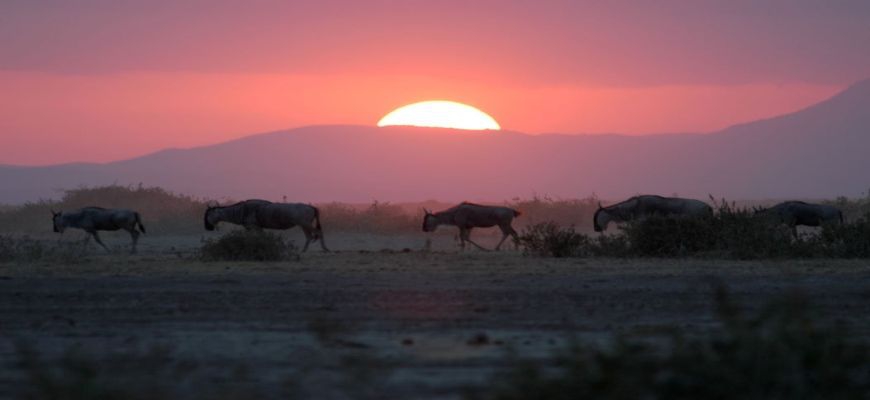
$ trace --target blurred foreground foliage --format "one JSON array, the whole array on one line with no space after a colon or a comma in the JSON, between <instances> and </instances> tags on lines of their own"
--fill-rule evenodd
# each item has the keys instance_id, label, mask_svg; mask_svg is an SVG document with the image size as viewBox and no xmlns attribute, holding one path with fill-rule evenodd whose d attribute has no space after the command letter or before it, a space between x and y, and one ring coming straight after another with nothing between
<instances>
[{"instance_id":1,"label":"blurred foreground foliage","mask_svg":"<svg viewBox=\"0 0 870 400\"><path fill-rule=\"evenodd\" d=\"M722 287L716 293L716 327L704 335L690 335L675 328L658 341L641 338L619 337L607 346L586 346L577 342L548 359L535 361L510 358L506 372L496 375L489 386L470 392L468 399L518 400L523 399L553 400L585 398L605 399L864 399L870 396L870 349L866 340L853 338L840 326L821 325L803 295L792 294L763 306L760 311L752 315L742 312Z\"/></svg>"}]
</instances>

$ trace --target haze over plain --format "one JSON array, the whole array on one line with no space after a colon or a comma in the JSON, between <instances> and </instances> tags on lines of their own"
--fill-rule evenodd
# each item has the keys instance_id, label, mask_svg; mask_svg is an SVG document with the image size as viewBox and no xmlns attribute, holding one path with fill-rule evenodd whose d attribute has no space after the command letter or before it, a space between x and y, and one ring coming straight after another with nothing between
<instances>
[{"instance_id":1,"label":"haze over plain","mask_svg":"<svg viewBox=\"0 0 870 400\"><path fill-rule=\"evenodd\" d=\"M27 169L3 168L5 191L0 200L18 202L55 194L55 189L98 183L139 183L196 189L194 194L217 195L214 184L197 170L258 171L257 176L296 180L294 171L318 165L317 173L301 182L281 180L285 194L314 199L352 200L488 197L532 194L614 196L645 191L686 194L711 192L729 196L808 196L857 195L867 186L860 161L850 158L868 125L860 115L867 103L839 103L803 117L808 124L749 123L811 107L870 75L870 4L859 1L824 3L810 1L607 3L564 1L397 2L385 1L262 2L253 7L230 1L123 3L94 0L79 3L4 1L0 11L0 164L25 166L127 160L169 148L191 148L188 152L171 152L110 165ZM506 131L538 135L553 132L571 134L620 133L640 138L540 136L521 152L505 144L510 133L486 138L439 136L433 131L408 130L409 138L368 128L389 111L403 105L429 99L449 99L473 105L493 116ZM263 139L216 145L258 132L280 131L314 125L288 136L284 145L197 161L193 155ZM369 169L346 181L335 178L359 167L346 161L364 158L392 159L400 171ZM276 182L251 177L231 182L234 196L255 195ZM449 143L479 143L502 142L502 154L473 146L458 159L443 151ZM647 135L656 133L745 131L749 126L758 138L713 134L707 139ZM177 161L184 174L169 173L145 162L169 154L193 158ZM332 138L341 131L361 141L350 155ZM658 169L655 178L631 171L638 167ZM370 189L362 185L376 181L378 187L402 186L408 189ZM417 184L423 178L444 180L444 184ZM425 169L416 161L431 156ZM49 170L44 182L33 181ZM341 187L325 189L329 181Z\"/></svg>"}]
</instances>

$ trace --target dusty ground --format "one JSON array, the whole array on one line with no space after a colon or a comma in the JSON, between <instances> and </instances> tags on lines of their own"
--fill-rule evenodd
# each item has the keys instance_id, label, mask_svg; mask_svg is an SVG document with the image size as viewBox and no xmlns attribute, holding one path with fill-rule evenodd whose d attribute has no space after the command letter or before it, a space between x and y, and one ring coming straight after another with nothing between
<instances>
[{"instance_id":1,"label":"dusty ground","mask_svg":"<svg viewBox=\"0 0 870 400\"><path fill-rule=\"evenodd\" d=\"M548 259L525 257L517 252L455 252L451 236L435 236L431 251L421 251L426 238L338 235L330 241L335 253L308 252L296 263L204 263L187 258L201 238L144 238L140 255L102 254L95 249L85 262L74 264L0 264L0 399L27 392L114 389L153 398L196 393L219 398L458 398L466 388L486 384L488 376L506 364L507 354L536 358L549 356L570 340L604 344L616 334L646 335L674 325L699 334L712 325L711 294L714 282L726 283L738 301L750 308L792 289L806 293L822 317L845 323L855 335L870 336L870 261L776 261L752 262L688 260ZM121 247L124 236L112 236L106 241Z\"/></svg>"}]
</instances>

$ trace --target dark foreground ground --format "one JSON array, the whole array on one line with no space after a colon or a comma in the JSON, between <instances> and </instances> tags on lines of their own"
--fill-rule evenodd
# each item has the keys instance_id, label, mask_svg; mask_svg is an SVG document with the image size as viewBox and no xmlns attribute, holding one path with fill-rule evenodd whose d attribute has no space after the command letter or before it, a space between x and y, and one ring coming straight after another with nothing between
<instances>
[{"instance_id":1,"label":"dark foreground ground","mask_svg":"<svg viewBox=\"0 0 870 400\"><path fill-rule=\"evenodd\" d=\"M470 388L485 387L492 374L508 364L509 355L541 359L551 355L571 340L604 345L617 334L646 336L674 326L701 334L713 325L711 294L716 283L726 284L737 302L750 309L793 289L803 292L824 318L847 325L855 335L870 336L870 264L866 261L777 261L755 262L679 260L549 259L525 257L516 252L489 253L409 251L344 251L331 254L309 253L296 263L202 263L159 251L138 256L95 256L87 262L69 265L0 265L0 398L30 396L41 398L109 393L121 398L459 398Z\"/></svg>"}]
</instances>

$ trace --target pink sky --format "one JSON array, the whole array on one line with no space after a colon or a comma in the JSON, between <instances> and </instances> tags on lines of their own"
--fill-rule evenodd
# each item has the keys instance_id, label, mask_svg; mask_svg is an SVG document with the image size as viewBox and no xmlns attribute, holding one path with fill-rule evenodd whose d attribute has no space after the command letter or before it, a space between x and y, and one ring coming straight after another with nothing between
<instances>
[{"instance_id":1,"label":"pink sky","mask_svg":"<svg viewBox=\"0 0 870 400\"><path fill-rule=\"evenodd\" d=\"M43 164L77 161L111 161L167 148L203 145L256 133L315 124L372 124L397 106L423 100L444 99L469 103L492 115L506 129L525 132L604 133L710 132L734 124L797 110L829 97L854 81L870 77L870 3L845 1L832 4L810 1L658 2L645 5L634 2L522 1L383 1L239 2L203 1L130 3L113 1L37 2L13 0L0 5L0 164Z\"/></svg>"}]
</instances>

